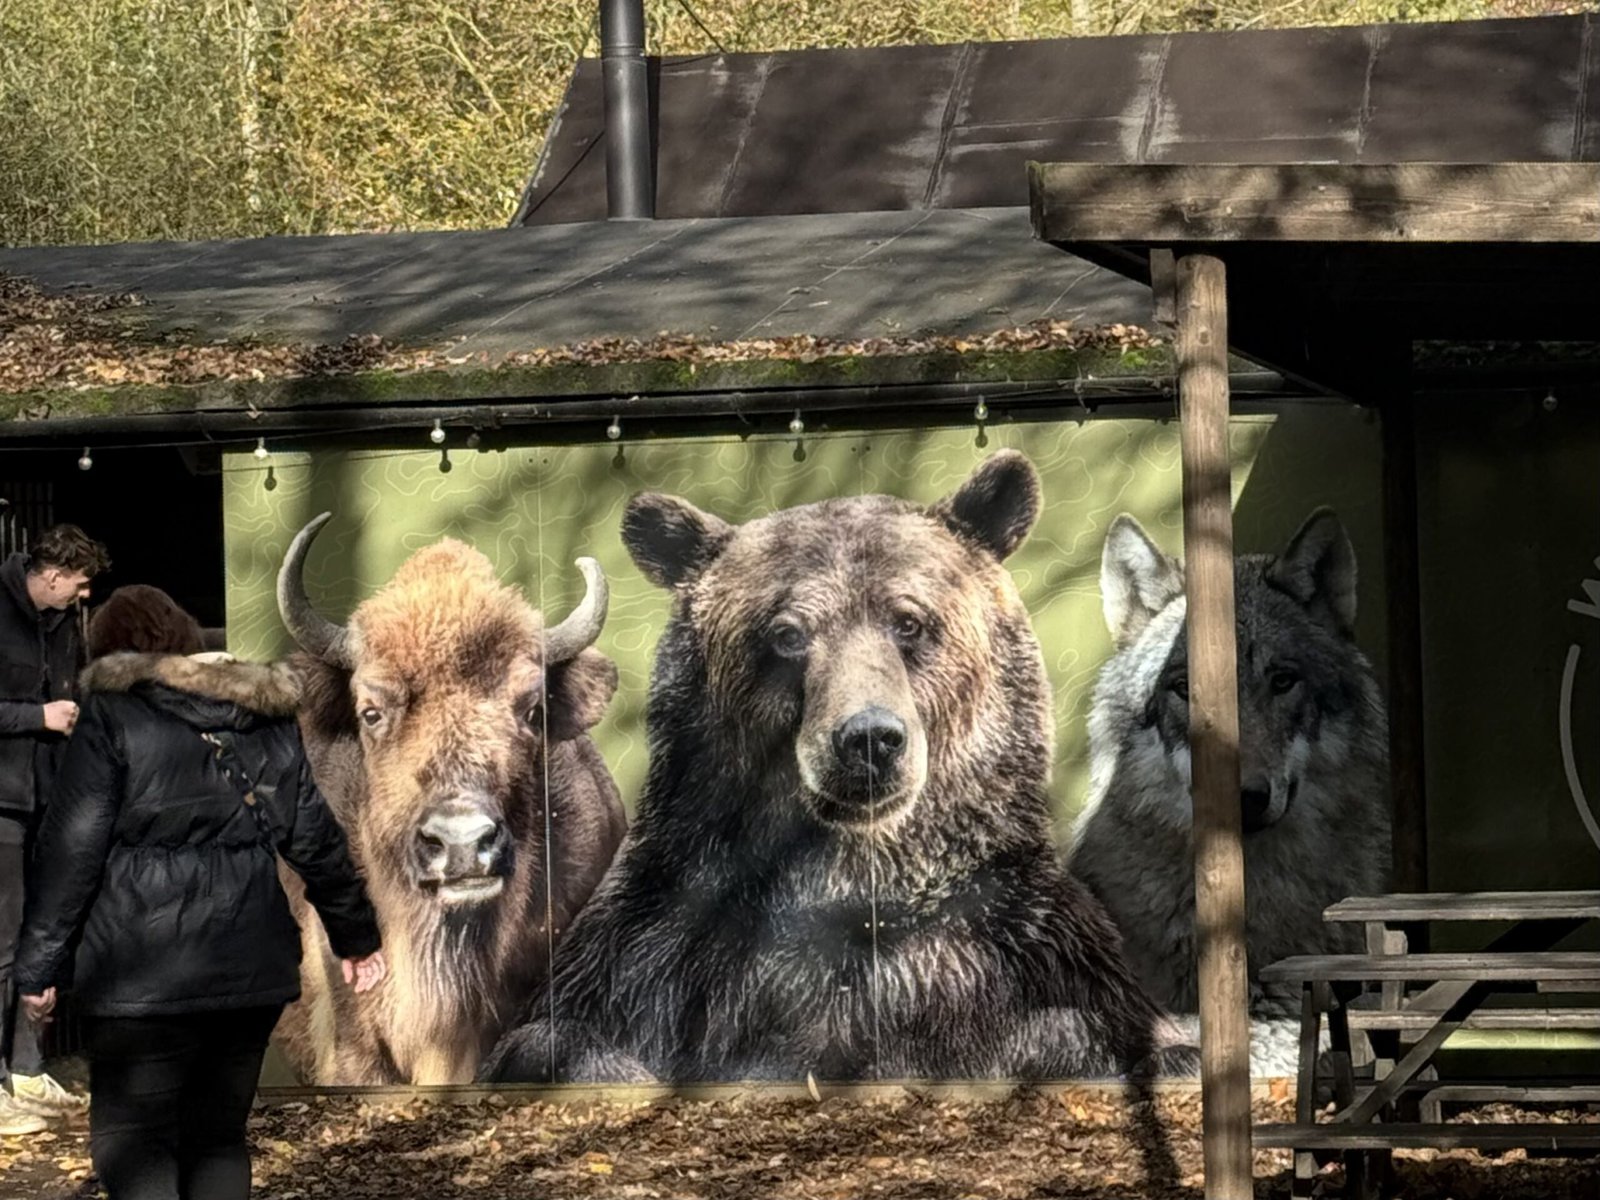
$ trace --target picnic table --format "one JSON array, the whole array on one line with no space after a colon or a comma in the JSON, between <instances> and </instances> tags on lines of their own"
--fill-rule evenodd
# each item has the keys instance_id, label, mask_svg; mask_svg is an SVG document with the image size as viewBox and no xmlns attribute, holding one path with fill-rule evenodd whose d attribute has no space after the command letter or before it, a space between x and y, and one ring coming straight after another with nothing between
<instances>
[{"instance_id":1,"label":"picnic table","mask_svg":"<svg viewBox=\"0 0 1600 1200\"><path fill-rule=\"evenodd\" d=\"M1434 1058L1449 1037L1460 1029L1600 1029L1600 953L1556 950L1555 946L1587 921L1600 920L1600 891L1535 892L1413 893L1345 899L1324 911L1329 922L1359 922L1366 927L1367 954L1301 955L1267 966L1261 979L1301 985L1302 1005L1295 1123L1256 1127L1255 1144L1294 1150L1294 1196L1310 1196L1318 1149L1343 1153L1347 1169L1347 1195L1358 1196L1383 1183L1391 1149L1459 1147L1577 1152L1600 1150L1600 1124L1512 1123L1453 1123L1443 1120L1443 1105L1493 1102L1576 1104L1600 1102L1600 1080L1588 1077L1524 1081L1440 1082ZM1412 952L1414 931L1442 921L1511 923L1484 950L1468 953ZM1326 1122L1315 1119L1319 1071L1329 1068L1336 1111ZM1372 1078L1357 1080L1352 1030L1368 1039L1373 1059ZM1560 996L1559 1007L1509 1007L1499 1002L1509 995ZM1328 1021L1329 1053L1318 1054L1324 1017Z\"/></svg>"}]
</instances>

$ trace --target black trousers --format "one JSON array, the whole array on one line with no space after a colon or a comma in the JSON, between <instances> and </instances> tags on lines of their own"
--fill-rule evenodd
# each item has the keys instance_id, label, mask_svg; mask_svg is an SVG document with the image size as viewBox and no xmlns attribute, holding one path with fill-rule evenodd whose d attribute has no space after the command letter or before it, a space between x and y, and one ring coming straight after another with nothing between
<instances>
[{"instance_id":1,"label":"black trousers","mask_svg":"<svg viewBox=\"0 0 1600 1200\"><path fill-rule=\"evenodd\" d=\"M0 1083L9 1077L10 1070L25 1075L37 1075L43 1070L39 1027L24 1014L13 990L12 972L23 919L25 869L31 847L31 820L18 816L0 816Z\"/></svg>"},{"instance_id":2,"label":"black trousers","mask_svg":"<svg viewBox=\"0 0 1600 1200\"><path fill-rule=\"evenodd\" d=\"M112 1200L245 1200L251 1188L246 1124L267 1043L282 1008L273 1006L152 1018L87 1018L85 1031L91 1071L90 1144L96 1174Z\"/></svg>"}]
</instances>

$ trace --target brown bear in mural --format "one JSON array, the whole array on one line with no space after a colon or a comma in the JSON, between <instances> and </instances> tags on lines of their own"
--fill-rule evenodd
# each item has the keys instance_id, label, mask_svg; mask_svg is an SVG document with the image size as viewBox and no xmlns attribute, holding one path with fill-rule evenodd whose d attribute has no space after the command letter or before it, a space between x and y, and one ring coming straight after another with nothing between
<instances>
[{"instance_id":1,"label":"brown bear in mural","mask_svg":"<svg viewBox=\"0 0 1600 1200\"><path fill-rule=\"evenodd\" d=\"M647 718L651 763L635 821L611 870L557 948L550 990L486 1061L483 1077L496 1080L673 1080L931 1077L1048 1077L1113 1074L1189 1056L1164 1047L1166 1023L1123 964L1115 931L1098 904L1057 865L1046 791L1053 743L1050 690L1028 616L1003 561L1025 538L1040 511L1039 478L1020 453L994 454L952 496L929 508L877 494L799 506L735 527L673 496L641 494L625 510L622 539L645 576L674 592L674 615L658 647Z\"/></svg>"}]
</instances>

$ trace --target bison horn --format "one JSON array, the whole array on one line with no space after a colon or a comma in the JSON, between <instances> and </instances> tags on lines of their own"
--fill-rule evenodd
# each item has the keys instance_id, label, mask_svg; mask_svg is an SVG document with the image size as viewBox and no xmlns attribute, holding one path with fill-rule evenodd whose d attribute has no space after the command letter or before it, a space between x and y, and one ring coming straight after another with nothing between
<instances>
[{"instance_id":1,"label":"bison horn","mask_svg":"<svg viewBox=\"0 0 1600 1200\"><path fill-rule=\"evenodd\" d=\"M317 613L305 593L303 574L305 559L312 542L325 524L332 518L332 513L323 513L308 523L294 538L286 554L278 576L277 587L278 606L283 623L301 649L331 666L352 670L354 662L348 629L329 621Z\"/></svg>"},{"instance_id":2,"label":"bison horn","mask_svg":"<svg viewBox=\"0 0 1600 1200\"><path fill-rule=\"evenodd\" d=\"M586 591L581 603L558 625L546 631L545 639L545 657L548 665L569 661L596 641L604 625L608 613L609 593L607 580L597 561L588 557L577 559L576 564L586 578Z\"/></svg>"}]
</instances>

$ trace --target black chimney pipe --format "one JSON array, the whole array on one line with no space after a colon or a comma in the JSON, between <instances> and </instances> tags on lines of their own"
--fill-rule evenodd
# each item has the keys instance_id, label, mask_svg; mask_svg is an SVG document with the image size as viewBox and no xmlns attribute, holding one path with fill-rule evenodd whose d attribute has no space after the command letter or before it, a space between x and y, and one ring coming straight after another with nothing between
<instances>
[{"instance_id":1,"label":"black chimney pipe","mask_svg":"<svg viewBox=\"0 0 1600 1200\"><path fill-rule=\"evenodd\" d=\"M608 214L611 219L650 219L654 217L654 190L652 174L648 79L645 57L645 28L643 0L601 0L601 32L605 111Z\"/></svg>"}]
</instances>

